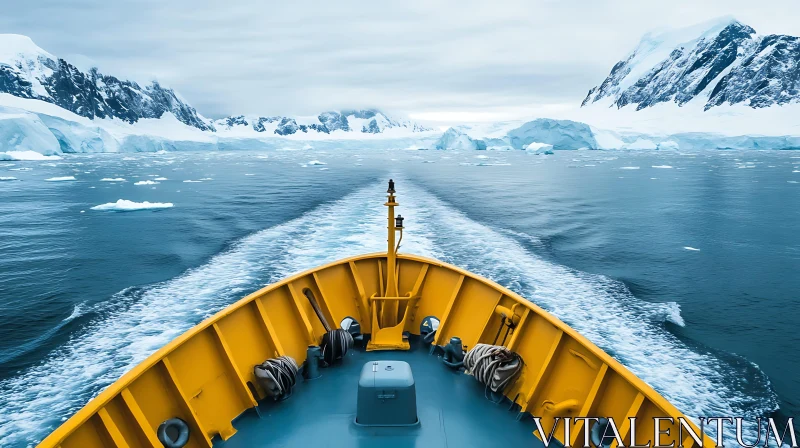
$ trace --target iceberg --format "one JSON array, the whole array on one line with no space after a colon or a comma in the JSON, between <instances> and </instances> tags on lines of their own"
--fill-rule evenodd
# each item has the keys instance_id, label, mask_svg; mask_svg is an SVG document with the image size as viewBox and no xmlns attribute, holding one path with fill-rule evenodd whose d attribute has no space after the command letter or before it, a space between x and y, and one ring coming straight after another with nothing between
<instances>
[{"instance_id":1,"label":"iceberg","mask_svg":"<svg viewBox=\"0 0 800 448\"><path fill-rule=\"evenodd\" d=\"M654 150L658 148L656 144L651 141L651 140L639 137L633 142L624 145L623 147L624 149L641 150Z\"/></svg>"},{"instance_id":2,"label":"iceberg","mask_svg":"<svg viewBox=\"0 0 800 448\"><path fill-rule=\"evenodd\" d=\"M49 182L68 181L74 181L77 179L73 176L65 176L61 177L54 177L46 179L44 180Z\"/></svg>"},{"instance_id":3,"label":"iceberg","mask_svg":"<svg viewBox=\"0 0 800 448\"><path fill-rule=\"evenodd\" d=\"M122 178L103 178L99 180L102 182L126 182L126 179Z\"/></svg>"},{"instance_id":4,"label":"iceberg","mask_svg":"<svg viewBox=\"0 0 800 448\"><path fill-rule=\"evenodd\" d=\"M461 130L452 127L445 131L444 133L435 144L434 148L438 150L485 150L486 146L485 142L472 138Z\"/></svg>"},{"instance_id":5,"label":"iceberg","mask_svg":"<svg viewBox=\"0 0 800 448\"><path fill-rule=\"evenodd\" d=\"M553 145L544 143L537 142L533 142L525 145L524 149L535 154L543 154L550 155L554 154L553 151Z\"/></svg>"},{"instance_id":6,"label":"iceberg","mask_svg":"<svg viewBox=\"0 0 800 448\"><path fill-rule=\"evenodd\" d=\"M45 155L35 151L29 150L23 150L21 151L8 151L4 153L0 153L0 160L27 161L37 161L54 160L58 160L63 159L59 156L55 155Z\"/></svg>"},{"instance_id":7,"label":"iceberg","mask_svg":"<svg viewBox=\"0 0 800 448\"><path fill-rule=\"evenodd\" d=\"M148 180L144 180L142 181L138 181L133 184L133 185L137 186L148 185L156 185L160 183L160 182Z\"/></svg>"},{"instance_id":8,"label":"iceberg","mask_svg":"<svg viewBox=\"0 0 800 448\"><path fill-rule=\"evenodd\" d=\"M558 120L546 118L540 118L526 123L515 129L510 130L507 134L508 140L512 147L519 149L523 149L528 145L535 142L543 143L552 145L554 150L582 149L580 148L598 149L598 145L591 127L587 124L568 120Z\"/></svg>"},{"instance_id":9,"label":"iceberg","mask_svg":"<svg viewBox=\"0 0 800 448\"><path fill-rule=\"evenodd\" d=\"M92 210L107 211L134 211L152 209L164 209L173 207L173 203L151 203L147 201L141 202L136 202L128 200L120 199L113 203L107 203L91 207Z\"/></svg>"}]
</instances>

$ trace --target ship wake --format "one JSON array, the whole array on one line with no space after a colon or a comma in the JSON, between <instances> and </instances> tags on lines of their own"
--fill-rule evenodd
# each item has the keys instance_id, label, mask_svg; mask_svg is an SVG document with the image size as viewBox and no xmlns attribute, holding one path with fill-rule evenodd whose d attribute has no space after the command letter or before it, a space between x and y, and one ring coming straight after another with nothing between
<instances>
[{"instance_id":1,"label":"ship wake","mask_svg":"<svg viewBox=\"0 0 800 448\"><path fill-rule=\"evenodd\" d=\"M287 276L347 256L385 250L385 212L381 185L375 185L321 206L293 220L244 237L206 263L167 281L142 288L128 288L91 310L98 317L84 326L41 362L0 382L0 446L22 446L36 442L125 372L184 331L253 290ZM733 355L721 356L697 347L690 347L670 332L663 322L684 325L677 303L649 303L635 298L621 282L599 275L584 273L549 261L530 250L529 237L490 227L471 219L426 190L400 180L399 200L407 229L400 252L431 256L463 267L511 289L560 318L609 353L662 394L689 416L760 416L777 408L777 400L764 374L755 365Z\"/></svg>"}]
</instances>

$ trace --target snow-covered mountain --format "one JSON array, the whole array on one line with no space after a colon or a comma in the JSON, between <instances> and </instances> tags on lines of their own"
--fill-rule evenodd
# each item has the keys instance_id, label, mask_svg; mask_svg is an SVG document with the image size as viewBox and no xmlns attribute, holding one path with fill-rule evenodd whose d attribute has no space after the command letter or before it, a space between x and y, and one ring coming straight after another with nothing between
<instances>
[{"instance_id":1,"label":"snow-covered mountain","mask_svg":"<svg viewBox=\"0 0 800 448\"><path fill-rule=\"evenodd\" d=\"M100 73L96 68L84 72L63 59L57 58L39 47L29 37L13 34L0 34L0 97L4 94L23 99L45 102L90 120L100 119L96 125L112 134L119 134L120 124L112 122L116 119L136 127L122 130L124 134L139 133L135 128L148 119L165 119L166 123L162 128L173 126L175 120L197 130L218 133L226 137L262 138L267 137L325 137L331 134L346 138L349 133L354 137L388 133L396 137L408 133L425 132L431 130L410 121L394 119L375 109L331 111L310 117L268 116L233 116L216 120L206 119L176 93L155 81L146 86ZM53 109L14 99L10 101L0 101L0 107L11 105L29 112ZM66 114L48 112L47 115L70 119ZM65 150L82 151L68 146ZM152 123L140 127L153 128ZM177 130L184 135L188 130Z\"/></svg>"},{"instance_id":2,"label":"snow-covered mountain","mask_svg":"<svg viewBox=\"0 0 800 448\"><path fill-rule=\"evenodd\" d=\"M763 108L790 103L800 103L800 38L786 35L758 35L754 29L731 18L724 18L705 24L670 32L645 35L636 49L624 59L615 64L607 78L599 85L591 89L581 105L585 106L595 103L622 108L630 106L640 110L662 103L675 103L679 105L701 102L705 111L720 105L742 105L754 108Z\"/></svg>"},{"instance_id":3,"label":"snow-covered mountain","mask_svg":"<svg viewBox=\"0 0 800 448\"><path fill-rule=\"evenodd\" d=\"M7 93L15 96L49 102L86 118L116 118L132 124L143 118L160 118L168 111L184 124L204 130L214 129L189 105L172 90L161 86L155 81L143 87L136 83L100 73L96 68L85 73L63 59L57 58L35 45L31 39L25 36L4 33L0 38L0 93Z\"/></svg>"},{"instance_id":4,"label":"snow-covered mountain","mask_svg":"<svg viewBox=\"0 0 800 448\"><path fill-rule=\"evenodd\" d=\"M273 134L284 136L296 134L329 134L336 131L345 132L354 132L366 134L380 134L389 129L393 129L411 132L423 132L431 130L420 125L407 120L397 120L390 118L382 112L374 109L357 110L328 111L315 116L307 117L265 116L233 116L213 121L213 126L220 132L236 133L245 135L255 133L259 133L268 135Z\"/></svg>"}]
</instances>

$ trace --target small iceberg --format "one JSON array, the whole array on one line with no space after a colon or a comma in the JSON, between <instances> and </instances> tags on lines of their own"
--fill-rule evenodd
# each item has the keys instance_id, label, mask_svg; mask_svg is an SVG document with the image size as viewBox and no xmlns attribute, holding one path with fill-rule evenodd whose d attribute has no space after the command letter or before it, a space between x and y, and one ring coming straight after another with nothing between
<instances>
[{"instance_id":1,"label":"small iceberg","mask_svg":"<svg viewBox=\"0 0 800 448\"><path fill-rule=\"evenodd\" d=\"M73 176L65 176L61 177L54 177L46 179L44 180L50 182L69 181L74 181L77 179Z\"/></svg>"},{"instance_id":2,"label":"small iceberg","mask_svg":"<svg viewBox=\"0 0 800 448\"><path fill-rule=\"evenodd\" d=\"M173 203L151 203L147 201L141 202L137 202L121 199L120 199L114 203L107 203L91 207L92 210L107 211L133 211L153 209L164 209L173 207Z\"/></svg>"},{"instance_id":3,"label":"small iceberg","mask_svg":"<svg viewBox=\"0 0 800 448\"><path fill-rule=\"evenodd\" d=\"M312 160L306 163L309 165L327 165L327 163L317 160Z\"/></svg>"},{"instance_id":4,"label":"small iceberg","mask_svg":"<svg viewBox=\"0 0 800 448\"><path fill-rule=\"evenodd\" d=\"M103 178L99 180L102 182L126 182L126 179L122 178Z\"/></svg>"},{"instance_id":5,"label":"small iceberg","mask_svg":"<svg viewBox=\"0 0 800 448\"><path fill-rule=\"evenodd\" d=\"M9 176L5 177L0 176L0 181L9 181L18 180L16 179L18 178Z\"/></svg>"},{"instance_id":6,"label":"small iceberg","mask_svg":"<svg viewBox=\"0 0 800 448\"><path fill-rule=\"evenodd\" d=\"M199 180L185 180L182 182L187 183L200 183L203 181Z\"/></svg>"},{"instance_id":7,"label":"small iceberg","mask_svg":"<svg viewBox=\"0 0 800 448\"><path fill-rule=\"evenodd\" d=\"M61 160L62 158L56 155L47 156L35 151L27 150L22 151L8 151L0 154L0 160L29 161L57 160Z\"/></svg>"},{"instance_id":8,"label":"small iceberg","mask_svg":"<svg viewBox=\"0 0 800 448\"><path fill-rule=\"evenodd\" d=\"M638 170L641 168L637 166L624 166L619 168L619 169L624 170Z\"/></svg>"},{"instance_id":9,"label":"small iceberg","mask_svg":"<svg viewBox=\"0 0 800 448\"><path fill-rule=\"evenodd\" d=\"M158 181L164 181L169 180L165 177L157 177L153 180Z\"/></svg>"},{"instance_id":10,"label":"small iceberg","mask_svg":"<svg viewBox=\"0 0 800 448\"><path fill-rule=\"evenodd\" d=\"M682 248L689 251L700 251L700 249L688 246L686 246Z\"/></svg>"},{"instance_id":11,"label":"small iceberg","mask_svg":"<svg viewBox=\"0 0 800 448\"><path fill-rule=\"evenodd\" d=\"M524 150L538 155L553 155L553 149L554 149L552 144L543 143L539 142L532 142L524 146ZM573 161L577 161L574 158Z\"/></svg>"},{"instance_id":12,"label":"small iceberg","mask_svg":"<svg viewBox=\"0 0 800 448\"><path fill-rule=\"evenodd\" d=\"M655 165L651 167L653 168L660 169L669 169L673 168L672 166L668 165Z\"/></svg>"},{"instance_id":13,"label":"small iceberg","mask_svg":"<svg viewBox=\"0 0 800 448\"><path fill-rule=\"evenodd\" d=\"M150 185L156 185L160 183L160 182L149 180L145 180L141 181L138 181L133 184L133 185L137 186Z\"/></svg>"}]
</instances>

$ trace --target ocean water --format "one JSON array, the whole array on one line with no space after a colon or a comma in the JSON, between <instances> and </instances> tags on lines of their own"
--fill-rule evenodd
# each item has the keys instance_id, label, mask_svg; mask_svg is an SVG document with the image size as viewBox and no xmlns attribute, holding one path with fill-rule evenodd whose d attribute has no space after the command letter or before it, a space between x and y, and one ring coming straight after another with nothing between
<instances>
[{"instance_id":1,"label":"ocean water","mask_svg":"<svg viewBox=\"0 0 800 448\"><path fill-rule=\"evenodd\" d=\"M563 151L547 157L521 152L331 151L290 151L66 156L62 161L1 163L0 185L0 446L19 447L35 443L114 380L177 335L251 291L290 274L349 255L385 249L385 181L394 177L406 229L401 251L435 257L470 269L518 292L564 320L633 371L690 416L795 416L800 414L800 338L796 330L800 302L800 154L788 151L613 152L601 151ZM120 211L91 209L120 200L174 205L156 210Z\"/></svg>"}]
</instances>

